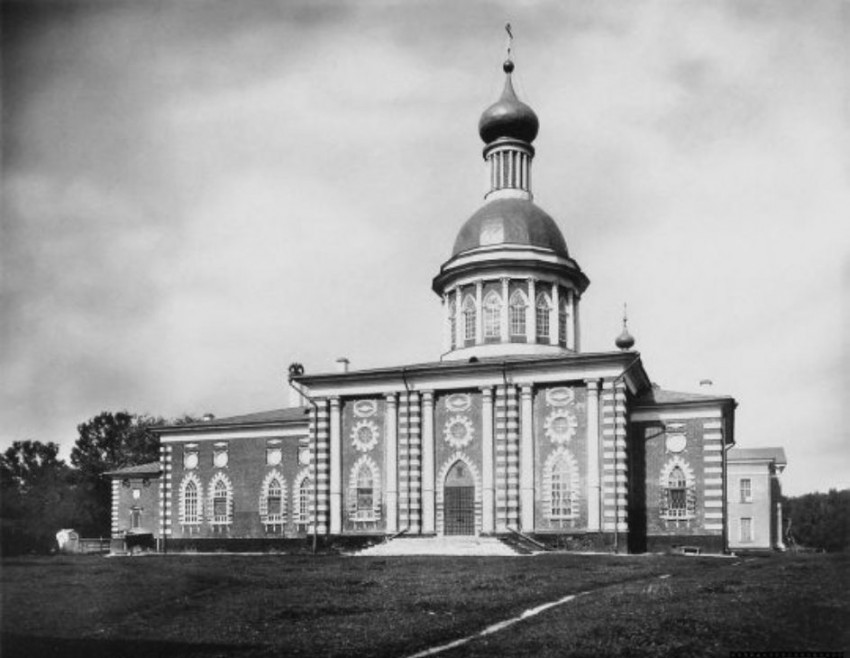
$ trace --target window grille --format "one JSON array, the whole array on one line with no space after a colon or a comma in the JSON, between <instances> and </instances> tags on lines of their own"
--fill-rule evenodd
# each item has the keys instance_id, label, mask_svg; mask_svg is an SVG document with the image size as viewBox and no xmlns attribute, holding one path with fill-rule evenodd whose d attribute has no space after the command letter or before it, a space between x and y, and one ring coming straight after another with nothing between
<instances>
[{"instance_id":1,"label":"window grille","mask_svg":"<svg viewBox=\"0 0 850 658\"><path fill-rule=\"evenodd\" d=\"M509 311L509 318L510 332L511 336L526 336L526 312L527 306L524 297L518 291L511 297Z\"/></svg>"},{"instance_id":2,"label":"window grille","mask_svg":"<svg viewBox=\"0 0 850 658\"><path fill-rule=\"evenodd\" d=\"M548 340L550 336L550 311L551 307L545 295L539 295L536 304L536 328L537 338Z\"/></svg>"},{"instance_id":3,"label":"window grille","mask_svg":"<svg viewBox=\"0 0 850 658\"><path fill-rule=\"evenodd\" d=\"M373 506L373 494L374 490L373 485L373 475L370 467L364 464L361 468L357 476L356 499L356 517L360 519L372 517L374 513Z\"/></svg>"},{"instance_id":4,"label":"window grille","mask_svg":"<svg viewBox=\"0 0 850 658\"><path fill-rule=\"evenodd\" d=\"M484 301L484 334L485 338L498 338L501 334L501 299L494 293L490 293Z\"/></svg>"},{"instance_id":5,"label":"window grille","mask_svg":"<svg viewBox=\"0 0 850 658\"><path fill-rule=\"evenodd\" d=\"M471 297L467 297L464 303L463 309L464 325L464 336L465 340L475 340L476 334L476 313L475 304Z\"/></svg>"},{"instance_id":6,"label":"window grille","mask_svg":"<svg viewBox=\"0 0 850 658\"><path fill-rule=\"evenodd\" d=\"M267 496L267 522L272 523L278 523L282 521L282 488L280 483L277 479L273 479L268 485Z\"/></svg>"},{"instance_id":7,"label":"window grille","mask_svg":"<svg viewBox=\"0 0 850 658\"><path fill-rule=\"evenodd\" d=\"M184 492L184 523L189 524L194 524L199 523L198 491L197 485L191 481L187 483Z\"/></svg>"},{"instance_id":8,"label":"window grille","mask_svg":"<svg viewBox=\"0 0 850 658\"><path fill-rule=\"evenodd\" d=\"M213 523L218 524L225 524L229 522L229 512L228 508L229 499L226 483L220 480L215 484L213 496Z\"/></svg>"},{"instance_id":9,"label":"window grille","mask_svg":"<svg viewBox=\"0 0 850 658\"><path fill-rule=\"evenodd\" d=\"M554 519L569 518L572 516L572 504L569 465L566 459L561 456L553 466L551 474L550 513L550 517Z\"/></svg>"},{"instance_id":10,"label":"window grille","mask_svg":"<svg viewBox=\"0 0 850 658\"><path fill-rule=\"evenodd\" d=\"M740 502L745 503L752 502L751 480L748 478L740 480Z\"/></svg>"},{"instance_id":11,"label":"window grille","mask_svg":"<svg viewBox=\"0 0 850 658\"><path fill-rule=\"evenodd\" d=\"M687 517L687 484L685 474L678 465L672 469L668 478L668 506L667 513L668 517Z\"/></svg>"},{"instance_id":12,"label":"window grille","mask_svg":"<svg viewBox=\"0 0 850 658\"><path fill-rule=\"evenodd\" d=\"M313 484L311 478L304 478L300 484L299 493L299 518L301 523L305 524L309 522L311 517L313 493Z\"/></svg>"}]
</instances>

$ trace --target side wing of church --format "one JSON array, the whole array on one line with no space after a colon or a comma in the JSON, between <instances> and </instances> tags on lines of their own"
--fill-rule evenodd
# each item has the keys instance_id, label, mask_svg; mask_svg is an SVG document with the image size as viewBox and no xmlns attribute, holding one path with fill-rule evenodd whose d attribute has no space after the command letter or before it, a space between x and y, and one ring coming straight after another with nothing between
<instances>
[{"instance_id":1,"label":"side wing of church","mask_svg":"<svg viewBox=\"0 0 850 658\"><path fill-rule=\"evenodd\" d=\"M291 385L302 394L305 406L160 429L161 446L154 533L169 549L262 546L297 537L360 537L523 534L548 544L579 549L645 551L689 546L716 552L728 549L727 454L734 442L734 398L666 391L652 384L625 325L611 353L581 352L580 303L590 281L571 254L557 222L534 202L530 178L539 123L533 110L517 98L512 85L513 62L504 63L505 85L501 97L482 114L479 125L491 185L482 207L460 227L450 256L431 284L444 306L444 354L430 363L320 374L291 369ZM117 502L113 532L123 533L130 518Z\"/></svg>"}]
</instances>

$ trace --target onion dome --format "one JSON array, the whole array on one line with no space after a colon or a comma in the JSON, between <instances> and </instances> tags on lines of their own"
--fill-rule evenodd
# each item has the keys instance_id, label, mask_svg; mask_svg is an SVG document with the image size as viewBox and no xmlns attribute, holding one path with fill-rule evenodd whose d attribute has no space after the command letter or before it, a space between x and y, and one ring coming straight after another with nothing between
<instances>
[{"instance_id":1,"label":"onion dome","mask_svg":"<svg viewBox=\"0 0 850 658\"><path fill-rule=\"evenodd\" d=\"M502 65L506 75L504 90L499 100L484 111L479 121L479 133L483 141L489 144L501 138L515 139L530 143L536 138L539 128L539 122L536 114L530 107L518 99L512 85L511 74L514 68L513 62L509 59Z\"/></svg>"},{"instance_id":2,"label":"onion dome","mask_svg":"<svg viewBox=\"0 0 850 658\"><path fill-rule=\"evenodd\" d=\"M548 249L565 258L569 258L566 242L556 222L544 211L529 200L517 198L499 198L485 204L466 221L458 233L454 246L452 256L480 247L502 244L511 244L524 245Z\"/></svg>"},{"instance_id":3,"label":"onion dome","mask_svg":"<svg viewBox=\"0 0 850 658\"><path fill-rule=\"evenodd\" d=\"M635 338L629 333L627 325L626 307L624 303L623 329L620 335L615 339L615 344L618 349L625 351L629 350L635 345Z\"/></svg>"}]
</instances>

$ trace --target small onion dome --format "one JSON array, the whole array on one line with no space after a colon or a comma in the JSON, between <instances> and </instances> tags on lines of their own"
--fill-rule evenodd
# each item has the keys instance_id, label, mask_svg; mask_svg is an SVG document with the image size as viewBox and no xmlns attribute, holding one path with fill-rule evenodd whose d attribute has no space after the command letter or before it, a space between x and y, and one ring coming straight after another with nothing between
<instances>
[{"instance_id":1,"label":"small onion dome","mask_svg":"<svg viewBox=\"0 0 850 658\"><path fill-rule=\"evenodd\" d=\"M530 143L536 138L539 128L539 121L534 111L527 105L518 99L512 85L511 76L514 66L512 60L507 60L503 66L506 76L504 90L499 100L484 111L479 122L479 133L483 141L488 144L500 138L511 138L520 140Z\"/></svg>"},{"instance_id":2,"label":"small onion dome","mask_svg":"<svg viewBox=\"0 0 850 658\"><path fill-rule=\"evenodd\" d=\"M629 333L624 320L624 325L621 334L617 337L615 341L616 347L623 351L631 349L635 345L635 341L634 337Z\"/></svg>"}]
</instances>

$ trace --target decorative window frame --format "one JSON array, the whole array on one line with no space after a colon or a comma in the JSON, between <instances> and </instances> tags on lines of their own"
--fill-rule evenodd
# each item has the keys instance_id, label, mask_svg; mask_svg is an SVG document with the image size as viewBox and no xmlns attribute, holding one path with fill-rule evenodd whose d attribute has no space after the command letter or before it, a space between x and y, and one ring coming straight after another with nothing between
<instances>
[{"instance_id":1,"label":"decorative window frame","mask_svg":"<svg viewBox=\"0 0 850 658\"><path fill-rule=\"evenodd\" d=\"M349 474L349 484L347 492L348 498L347 505L349 520L355 523L371 523L378 522L381 517L381 506L382 494L380 474L380 469L374 459L367 455L362 455L353 465ZM359 515L357 506L358 490L358 477L362 468L367 468L371 471L372 481L372 494L373 500L371 513L367 515Z\"/></svg>"},{"instance_id":2,"label":"decorative window frame","mask_svg":"<svg viewBox=\"0 0 850 658\"><path fill-rule=\"evenodd\" d=\"M521 289L517 289L511 295L509 301L509 335L512 337L527 337L527 323L528 301L526 296Z\"/></svg>"},{"instance_id":3,"label":"decorative window frame","mask_svg":"<svg viewBox=\"0 0 850 658\"><path fill-rule=\"evenodd\" d=\"M542 292L537 295L535 303L536 325L536 338L548 340L551 335L551 312L552 306L551 299L546 293ZM545 333L541 330L545 326Z\"/></svg>"},{"instance_id":4,"label":"decorative window frame","mask_svg":"<svg viewBox=\"0 0 850 658\"><path fill-rule=\"evenodd\" d=\"M207 514L209 522L213 527L222 527L231 525L233 518L233 486L229 477L224 472L218 472L210 480L207 493L208 499L208 507ZM226 514L223 520L215 518L215 508L216 488L220 483L224 486L226 501Z\"/></svg>"},{"instance_id":5,"label":"decorative window frame","mask_svg":"<svg viewBox=\"0 0 850 658\"><path fill-rule=\"evenodd\" d=\"M313 511L312 506L307 510L308 518L302 518L301 509L301 490L304 480L309 479L314 480L310 466L304 468L297 474L292 487L292 515L294 522L298 525L302 525L308 528L312 526L313 520ZM313 491L311 496L315 496L315 491Z\"/></svg>"},{"instance_id":6,"label":"decorative window frame","mask_svg":"<svg viewBox=\"0 0 850 658\"><path fill-rule=\"evenodd\" d=\"M552 451L544 463L543 491L544 513L547 519L554 522L565 521L573 521L579 518L580 498L580 473L578 463L573 454L565 447L561 446ZM569 469L570 515L552 515L552 483L555 467L561 459L566 459Z\"/></svg>"},{"instance_id":7,"label":"decorative window frame","mask_svg":"<svg viewBox=\"0 0 850 658\"><path fill-rule=\"evenodd\" d=\"M484 298L482 305L483 317L483 335L484 339L495 339L501 337L501 323L502 301L501 296L494 290L490 290Z\"/></svg>"},{"instance_id":8,"label":"decorative window frame","mask_svg":"<svg viewBox=\"0 0 850 658\"><path fill-rule=\"evenodd\" d=\"M195 526L200 526L203 520L204 502L204 490L203 485L199 477L194 472L184 475L179 488L179 518L181 525L190 527ZM194 484L197 492L197 513L194 520L187 519L186 510L186 491L190 482Z\"/></svg>"},{"instance_id":9,"label":"decorative window frame","mask_svg":"<svg viewBox=\"0 0 850 658\"><path fill-rule=\"evenodd\" d=\"M662 519L668 521L688 521L696 518L696 480L694 472L685 459L677 455L668 460L661 470L661 474L659 479L660 489L659 512ZM680 468L685 475L686 511L684 515L672 515L669 510L669 479L672 472L676 467Z\"/></svg>"},{"instance_id":10,"label":"decorative window frame","mask_svg":"<svg viewBox=\"0 0 850 658\"><path fill-rule=\"evenodd\" d=\"M261 521L265 526L281 526L285 524L287 515L287 483L282 473L277 469L272 469L266 476L261 484L258 509ZM268 510L268 500L270 484L276 479L279 483L281 494L281 512L279 518L274 518L269 515Z\"/></svg>"}]
</instances>

